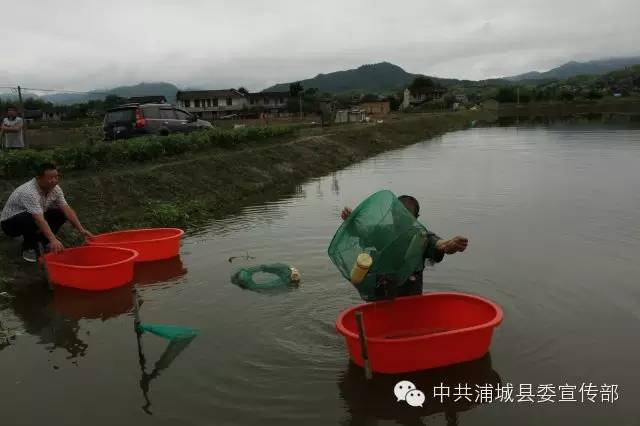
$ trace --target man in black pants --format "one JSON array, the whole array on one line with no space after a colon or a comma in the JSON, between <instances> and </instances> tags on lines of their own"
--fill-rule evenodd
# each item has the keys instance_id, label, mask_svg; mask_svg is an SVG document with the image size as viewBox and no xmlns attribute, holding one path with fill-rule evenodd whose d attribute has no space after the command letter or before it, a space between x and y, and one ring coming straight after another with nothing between
<instances>
[{"instance_id":1,"label":"man in black pants","mask_svg":"<svg viewBox=\"0 0 640 426\"><path fill-rule=\"evenodd\" d=\"M38 168L36 177L15 189L8 199L0 216L0 226L5 234L10 237L23 237L23 260L30 262L36 262L40 254L39 243L49 250L55 252L61 251L65 248L56 236L63 224L69 220L79 233L86 238L91 238L92 234L83 227L73 209L67 204L62 189L58 186L59 174L55 164L45 163Z\"/></svg>"}]
</instances>

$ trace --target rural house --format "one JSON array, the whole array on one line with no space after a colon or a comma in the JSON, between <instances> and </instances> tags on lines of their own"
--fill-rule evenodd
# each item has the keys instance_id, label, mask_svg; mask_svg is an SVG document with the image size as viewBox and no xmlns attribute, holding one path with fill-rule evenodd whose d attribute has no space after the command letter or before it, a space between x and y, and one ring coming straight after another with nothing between
<instances>
[{"instance_id":1,"label":"rural house","mask_svg":"<svg viewBox=\"0 0 640 426\"><path fill-rule=\"evenodd\" d=\"M391 109L389 101L385 100L386 101L376 101L364 102L360 103L358 107L362 110L367 114L372 115L378 115L389 114Z\"/></svg>"},{"instance_id":2,"label":"rural house","mask_svg":"<svg viewBox=\"0 0 640 426\"><path fill-rule=\"evenodd\" d=\"M243 111L254 110L259 110L270 113L281 113L286 111L287 101L289 96L289 92L263 92L247 94L234 89L225 89L223 90L187 91L178 92L176 97L177 105L192 113L196 114L201 118L210 120L233 114L237 114Z\"/></svg>"},{"instance_id":3,"label":"rural house","mask_svg":"<svg viewBox=\"0 0 640 426\"><path fill-rule=\"evenodd\" d=\"M176 98L177 105L189 112L197 115L201 118L208 120L219 118L226 115L237 113L249 108L249 100L243 93L233 89L224 89L221 90L178 91Z\"/></svg>"},{"instance_id":4,"label":"rural house","mask_svg":"<svg viewBox=\"0 0 640 426\"><path fill-rule=\"evenodd\" d=\"M275 114L285 112L287 107L287 101L289 97L289 92L262 92L258 93L253 93L249 94L249 109L261 109L266 112Z\"/></svg>"},{"instance_id":5,"label":"rural house","mask_svg":"<svg viewBox=\"0 0 640 426\"><path fill-rule=\"evenodd\" d=\"M430 101L443 99L442 98L446 92L447 89L431 87L426 88L416 89L412 90L408 88L405 89L403 99L402 106L403 110L412 106L417 106Z\"/></svg>"},{"instance_id":6,"label":"rural house","mask_svg":"<svg viewBox=\"0 0 640 426\"><path fill-rule=\"evenodd\" d=\"M23 114L23 118L24 118L26 122L51 121L61 121L61 115L54 111L44 111L39 109L37 110L25 110Z\"/></svg>"},{"instance_id":7,"label":"rural house","mask_svg":"<svg viewBox=\"0 0 640 426\"><path fill-rule=\"evenodd\" d=\"M468 98L466 94L456 94L454 95L455 99L455 102L457 102L461 104L467 104L468 102Z\"/></svg>"}]
</instances>

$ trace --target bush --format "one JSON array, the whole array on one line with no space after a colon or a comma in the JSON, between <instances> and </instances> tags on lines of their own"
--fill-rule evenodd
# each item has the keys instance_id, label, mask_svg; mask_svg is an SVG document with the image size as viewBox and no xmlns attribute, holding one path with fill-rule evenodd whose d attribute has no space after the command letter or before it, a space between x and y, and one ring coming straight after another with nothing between
<instances>
[{"instance_id":1,"label":"bush","mask_svg":"<svg viewBox=\"0 0 640 426\"><path fill-rule=\"evenodd\" d=\"M155 138L140 138L138 139L132 139L124 141L129 158L131 161L142 162L153 160L159 158L163 153L163 144Z\"/></svg>"},{"instance_id":2,"label":"bush","mask_svg":"<svg viewBox=\"0 0 640 426\"><path fill-rule=\"evenodd\" d=\"M44 151L40 151L24 150L26 151L12 152L7 152L2 157L2 165L3 175L7 177L30 176L34 174L37 166L42 163L52 161L52 156L50 152Z\"/></svg>"},{"instance_id":3,"label":"bush","mask_svg":"<svg viewBox=\"0 0 640 426\"><path fill-rule=\"evenodd\" d=\"M188 222L189 216L185 211L176 205L171 203L151 203L145 211L145 221L153 226L185 226Z\"/></svg>"}]
</instances>

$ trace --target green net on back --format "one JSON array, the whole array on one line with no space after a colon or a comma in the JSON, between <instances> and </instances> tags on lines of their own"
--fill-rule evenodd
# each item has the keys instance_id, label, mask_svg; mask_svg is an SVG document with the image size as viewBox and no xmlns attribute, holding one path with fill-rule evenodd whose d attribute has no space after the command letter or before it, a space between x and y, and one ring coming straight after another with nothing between
<instances>
[{"instance_id":1,"label":"green net on back","mask_svg":"<svg viewBox=\"0 0 640 426\"><path fill-rule=\"evenodd\" d=\"M427 230L396 197L392 192L386 190L375 193L362 202L341 225L334 236L328 250L329 256L345 279L351 281L351 274L359 253L369 253L373 262L363 282L354 285L363 300L370 301L392 296L397 289L404 285L410 276L424 267L424 252L427 242Z\"/></svg>"}]
</instances>

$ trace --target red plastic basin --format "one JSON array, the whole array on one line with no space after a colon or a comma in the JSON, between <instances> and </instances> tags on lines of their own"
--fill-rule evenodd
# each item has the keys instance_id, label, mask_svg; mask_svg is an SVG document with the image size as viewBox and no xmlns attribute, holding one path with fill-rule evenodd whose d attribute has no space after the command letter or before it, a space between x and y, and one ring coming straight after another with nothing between
<instances>
[{"instance_id":1,"label":"red plastic basin","mask_svg":"<svg viewBox=\"0 0 640 426\"><path fill-rule=\"evenodd\" d=\"M370 365L373 372L382 373L401 373L424 370L479 359L488 352L494 328L500 324L503 318L502 308L490 301L477 296L460 293L443 292L396 298L392 301L384 301L364 304L347 309L338 316L336 323L337 331L344 336L350 356L354 363L362 367L363 363L355 315L356 311L362 311Z\"/></svg>"},{"instance_id":2,"label":"red plastic basin","mask_svg":"<svg viewBox=\"0 0 640 426\"><path fill-rule=\"evenodd\" d=\"M50 281L57 285L92 291L99 291L111 289L125 285L132 281L134 270L134 261L139 254L134 250L112 247L85 246L65 250L59 253L49 253L44 256Z\"/></svg>"},{"instance_id":3,"label":"red plastic basin","mask_svg":"<svg viewBox=\"0 0 640 426\"><path fill-rule=\"evenodd\" d=\"M111 246L132 249L138 251L139 255L135 262L144 262L168 259L177 256L179 253L181 238L184 234L183 230L176 228L151 228L149 229L140 229L120 231L110 233L100 234L89 240L88 244L94 246Z\"/></svg>"}]
</instances>

